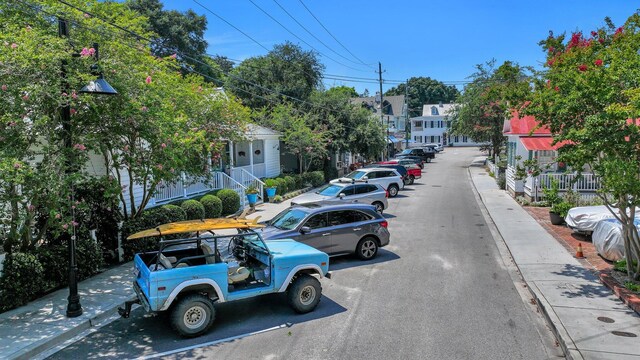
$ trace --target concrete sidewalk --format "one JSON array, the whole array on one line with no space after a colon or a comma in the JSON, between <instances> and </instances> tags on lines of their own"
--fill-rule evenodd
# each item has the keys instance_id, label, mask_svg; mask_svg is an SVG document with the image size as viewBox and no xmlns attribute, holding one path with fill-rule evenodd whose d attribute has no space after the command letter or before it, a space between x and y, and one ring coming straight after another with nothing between
<instances>
[{"instance_id":1,"label":"concrete sidewalk","mask_svg":"<svg viewBox=\"0 0 640 360\"><path fill-rule=\"evenodd\" d=\"M88 331L94 330L109 323L118 318L117 309L126 301L134 298L131 282L133 281L133 263L129 262L118 266L78 283L78 289L84 314L75 318L66 318L66 312L68 289L66 288L56 291L16 309L0 314L0 359L33 359L48 356L52 349L75 337ZM252 219L259 216L261 221L270 219L289 205L291 201L287 200L280 203L267 203L257 205L255 211L246 217Z\"/></svg>"},{"instance_id":2,"label":"concrete sidewalk","mask_svg":"<svg viewBox=\"0 0 640 360\"><path fill-rule=\"evenodd\" d=\"M470 166L469 170L472 181L491 219L509 250L522 276L556 334L568 358L575 359L640 359L640 317L623 303L586 268L569 253L510 196L504 190L500 190L495 181L482 166ZM473 161L475 165L484 164L484 158Z\"/></svg>"}]
</instances>

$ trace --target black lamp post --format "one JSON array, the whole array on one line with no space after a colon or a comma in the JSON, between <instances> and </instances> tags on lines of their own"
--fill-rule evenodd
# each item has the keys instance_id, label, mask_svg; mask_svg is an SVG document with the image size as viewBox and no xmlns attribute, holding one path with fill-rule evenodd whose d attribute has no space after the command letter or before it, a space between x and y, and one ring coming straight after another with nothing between
<instances>
[{"instance_id":1,"label":"black lamp post","mask_svg":"<svg viewBox=\"0 0 640 360\"><path fill-rule=\"evenodd\" d=\"M80 316L83 312L78 292L77 279L76 246L76 242L75 223L73 226L73 234L68 241L69 263L68 273L69 289L68 303L66 313L67 317L75 317ZM61 109L61 119L63 135L63 145L67 152L65 164L65 173L68 175L74 172L73 155L73 140L71 122L71 111L70 104L67 102ZM98 71L97 65L92 65L92 72L99 77L82 88L79 92L82 93L116 95L117 91L110 86ZM67 24L65 20L58 18L58 35L61 37L69 37ZM63 59L61 67L61 76L63 80L63 92L69 94L69 85L66 79L66 68L67 62ZM94 55L97 62L98 58L98 44L93 44L95 51ZM79 56L77 53L72 56Z\"/></svg>"}]
</instances>

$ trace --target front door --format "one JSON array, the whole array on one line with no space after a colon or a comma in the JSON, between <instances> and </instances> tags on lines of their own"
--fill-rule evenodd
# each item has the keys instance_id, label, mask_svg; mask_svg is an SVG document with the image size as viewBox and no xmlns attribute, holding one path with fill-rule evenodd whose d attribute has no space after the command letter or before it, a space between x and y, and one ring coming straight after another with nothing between
<instances>
[{"instance_id":1,"label":"front door","mask_svg":"<svg viewBox=\"0 0 640 360\"><path fill-rule=\"evenodd\" d=\"M303 223L300 227L307 227L311 230L305 234L301 233L293 239L313 247L319 250L327 253L331 251L332 243L332 232L328 225L328 220L327 213L323 212L312 216Z\"/></svg>"}]
</instances>

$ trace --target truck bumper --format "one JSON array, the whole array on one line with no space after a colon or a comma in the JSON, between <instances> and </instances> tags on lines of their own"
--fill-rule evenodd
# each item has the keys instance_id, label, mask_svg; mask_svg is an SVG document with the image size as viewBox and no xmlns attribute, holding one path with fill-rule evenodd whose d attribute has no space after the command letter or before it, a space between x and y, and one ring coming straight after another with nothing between
<instances>
[{"instance_id":1,"label":"truck bumper","mask_svg":"<svg viewBox=\"0 0 640 360\"><path fill-rule=\"evenodd\" d=\"M138 300L145 310L146 312L150 312L151 311L151 307L149 301L141 290L139 286L136 281L134 281L134 285L133 287L136 294Z\"/></svg>"}]
</instances>

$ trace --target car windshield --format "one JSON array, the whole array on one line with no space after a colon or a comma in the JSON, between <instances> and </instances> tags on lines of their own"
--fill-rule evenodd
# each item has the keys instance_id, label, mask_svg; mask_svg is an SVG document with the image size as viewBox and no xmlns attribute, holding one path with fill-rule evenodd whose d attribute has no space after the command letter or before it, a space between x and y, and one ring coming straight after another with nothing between
<instances>
[{"instance_id":1,"label":"car windshield","mask_svg":"<svg viewBox=\"0 0 640 360\"><path fill-rule=\"evenodd\" d=\"M292 208L284 211L280 213L270 221L270 225L282 230L291 230L295 228L306 216L306 212L299 209Z\"/></svg>"},{"instance_id":2,"label":"car windshield","mask_svg":"<svg viewBox=\"0 0 640 360\"><path fill-rule=\"evenodd\" d=\"M365 176L366 172L360 171L354 171L344 177L348 178L358 180Z\"/></svg>"},{"instance_id":3,"label":"car windshield","mask_svg":"<svg viewBox=\"0 0 640 360\"><path fill-rule=\"evenodd\" d=\"M400 154L401 155L407 155L411 154L411 149L407 149L403 150Z\"/></svg>"},{"instance_id":4,"label":"car windshield","mask_svg":"<svg viewBox=\"0 0 640 360\"><path fill-rule=\"evenodd\" d=\"M327 184L318 190L316 193L321 195L328 196L333 196L337 195L340 191L344 189L344 187L332 184Z\"/></svg>"}]
</instances>

